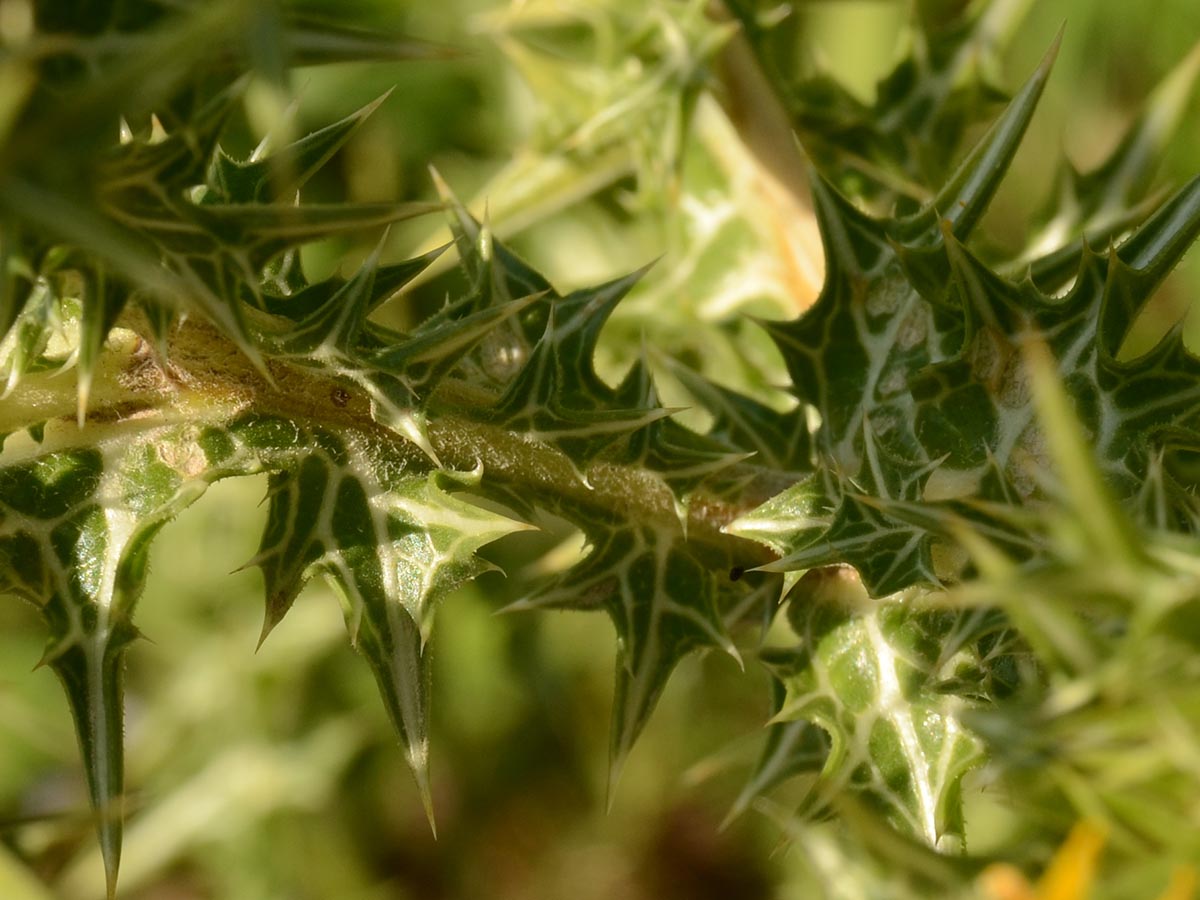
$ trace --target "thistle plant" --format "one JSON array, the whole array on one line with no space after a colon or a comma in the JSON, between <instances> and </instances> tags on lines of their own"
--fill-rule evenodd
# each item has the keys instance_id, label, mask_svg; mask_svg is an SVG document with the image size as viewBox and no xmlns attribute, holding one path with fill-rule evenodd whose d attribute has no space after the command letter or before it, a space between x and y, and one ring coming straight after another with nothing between
<instances>
[{"instance_id":1,"label":"thistle plant","mask_svg":"<svg viewBox=\"0 0 1200 900\"><path fill-rule=\"evenodd\" d=\"M255 558L265 591L264 642L318 574L335 588L352 645L368 664L432 823L429 665L440 601L493 566L484 548L518 532L569 525L584 536L584 553L512 588L511 608L604 611L617 633L609 795L675 668L689 654L713 650L770 674L773 709L761 756L730 813L768 812L824 872L852 873L863 896L992 891L1006 859L1035 872L1080 818L1110 836L1115 896L1148 896L1170 865L1197 862L1195 631L1200 366L1176 328L1140 357L1120 354L1142 310L1200 231L1200 180L1169 194L1152 193L1154 156L1183 112L1198 58L1185 61L1097 170L1067 175L1039 234L1005 254L976 239L979 225L1034 115L1056 48L1003 105L997 61L1025 6L1006 0L953 12L918 2L908 51L870 105L803 69L792 18L756 2L622 4L588 17L571 5L524 3L486 21L527 81L566 108L540 144L495 181L495 214L476 214L435 171L436 203L310 202L309 184L385 98L311 134L295 134L282 110L289 67L352 61L434 59L455 51L316 15L302 3L7 3L0 5L5 77L0 130L0 352L7 388L0 414L0 588L40 609L50 634L43 661L63 683L76 730L111 896L116 893L124 814L122 670L140 635L134 620L155 535L217 480L267 474L267 523ZM563 206L627 186L684 252L596 285L559 289L505 241ZM599 93L581 66L562 79L552 39L574 14L596 31L596 53L637 61ZM970 800L982 778L1008 796L1021 824L1009 844L974 853ZM356 269L316 278L308 244L366 236L377 242ZM387 227L440 214L450 241L400 259ZM458 286L434 305L414 286L451 267ZM259 139L248 155L226 148L239 133ZM509 193L518 173L545 191ZM815 225L824 262L803 242ZM795 807L770 798L787 781ZM739 293L727 279L762 276Z\"/></svg>"}]
</instances>

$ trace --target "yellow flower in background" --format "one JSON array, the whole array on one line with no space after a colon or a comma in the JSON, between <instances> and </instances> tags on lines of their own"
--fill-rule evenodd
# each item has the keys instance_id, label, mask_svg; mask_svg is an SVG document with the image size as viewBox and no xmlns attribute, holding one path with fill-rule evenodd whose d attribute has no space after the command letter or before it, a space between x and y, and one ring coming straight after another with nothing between
<instances>
[{"instance_id":1,"label":"yellow flower in background","mask_svg":"<svg viewBox=\"0 0 1200 900\"><path fill-rule=\"evenodd\" d=\"M1095 882L1098 863L1107 835L1105 828L1097 822L1084 820L1073 828L1035 886L1015 866L1005 863L990 865L980 876L980 886L987 900L1087 900ZM1195 895L1199 875L1193 867L1183 866L1176 869L1165 891L1158 896L1156 900L1191 900Z\"/></svg>"}]
</instances>

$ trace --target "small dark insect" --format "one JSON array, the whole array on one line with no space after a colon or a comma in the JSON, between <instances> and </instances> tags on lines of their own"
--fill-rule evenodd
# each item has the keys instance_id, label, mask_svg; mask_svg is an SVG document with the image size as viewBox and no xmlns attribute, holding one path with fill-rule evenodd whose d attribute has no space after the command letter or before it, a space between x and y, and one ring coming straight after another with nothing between
<instances>
[{"instance_id":1,"label":"small dark insect","mask_svg":"<svg viewBox=\"0 0 1200 900\"><path fill-rule=\"evenodd\" d=\"M744 574L745 570L742 566L733 566L729 573L729 580L735 582L740 580Z\"/></svg>"},{"instance_id":2,"label":"small dark insect","mask_svg":"<svg viewBox=\"0 0 1200 900\"><path fill-rule=\"evenodd\" d=\"M332 403L339 408L343 408L348 405L350 398L349 392L340 387L336 387L331 390L330 398Z\"/></svg>"}]
</instances>

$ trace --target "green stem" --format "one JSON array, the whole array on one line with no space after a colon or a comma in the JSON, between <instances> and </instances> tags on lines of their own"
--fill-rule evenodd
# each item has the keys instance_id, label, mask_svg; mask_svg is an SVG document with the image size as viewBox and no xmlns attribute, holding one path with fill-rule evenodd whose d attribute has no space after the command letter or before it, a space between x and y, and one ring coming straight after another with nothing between
<instances>
[{"instance_id":1,"label":"green stem","mask_svg":"<svg viewBox=\"0 0 1200 900\"><path fill-rule=\"evenodd\" d=\"M398 446L417 467L433 465L415 445L371 419L368 398L352 392L338 379L307 369L275 362L269 363L270 379L212 326L190 321L174 332L169 343L169 363L158 360L146 341L126 329L115 330L94 377L88 413L82 429L75 424L77 396L74 379L55 372L32 373L22 379L0 409L0 434L15 434L40 423L47 424L41 443L14 437L3 454L10 458L103 441L171 423L187 422L218 424L248 412L281 417L345 434L356 433ZM611 517L622 517L643 524L675 525L678 520L672 493L652 472L600 458L588 470L586 483L559 449L472 417L470 411L491 408L496 398L457 380L446 379L430 402L428 437L443 466L464 472L482 464L486 480L552 508L563 502ZM742 463L734 474L745 485L733 499L698 491L688 508L688 540L712 550L713 565L735 564L747 568L769 563L774 557L764 546L722 533L723 527L789 485L771 470Z\"/></svg>"}]
</instances>

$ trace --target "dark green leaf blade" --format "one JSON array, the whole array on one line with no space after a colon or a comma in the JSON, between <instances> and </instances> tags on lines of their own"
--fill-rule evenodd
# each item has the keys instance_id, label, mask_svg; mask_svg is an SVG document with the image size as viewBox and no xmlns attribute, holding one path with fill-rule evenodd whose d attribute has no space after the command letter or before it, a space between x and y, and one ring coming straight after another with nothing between
<instances>
[{"instance_id":1,"label":"dark green leaf blade","mask_svg":"<svg viewBox=\"0 0 1200 900\"><path fill-rule=\"evenodd\" d=\"M428 642L437 602L448 592L492 567L474 554L480 547L528 526L460 499L448 488L478 483L481 473L444 473L417 466L389 445L343 439L328 432L312 432L290 458L278 461L283 470L271 477L269 516L259 553L251 563L263 569L267 606L263 638L279 623L310 576L324 574L339 594L351 642L370 666L417 783L432 827L434 821L428 774Z\"/></svg>"}]
</instances>

